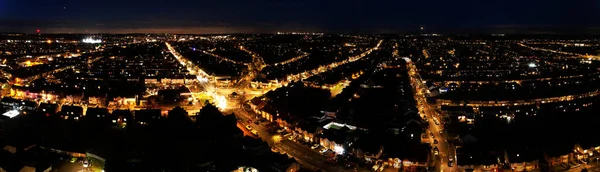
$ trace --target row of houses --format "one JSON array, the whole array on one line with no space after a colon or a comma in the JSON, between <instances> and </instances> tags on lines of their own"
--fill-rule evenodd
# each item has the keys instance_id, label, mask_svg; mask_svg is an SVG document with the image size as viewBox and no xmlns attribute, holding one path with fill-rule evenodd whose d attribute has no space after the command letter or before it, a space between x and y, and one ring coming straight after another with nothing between
<instances>
[{"instance_id":1,"label":"row of houses","mask_svg":"<svg viewBox=\"0 0 600 172\"><path fill-rule=\"evenodd\" d=\"M291 134L297 141L320 145L326 151L331 152L331 156L340 155L350 155L360 159L368 163L379 164L383 164L390 167L403 168L406 170L414 170L427 167L432 160L430 156L431 147L427 144L421 144L421 133L425 124L420 122L420 118L417 120L410 120L401 127L397 128L391 128L384 132L380 133L373 132L369 134L368 129L358 127L344 123L336 119L335 112L323 112L323 116L319 117L312 117L295 122L287 115L280 113L272 107L268 105L265 99L256 98L250 101L250 109L260 117L275 124L280 128Z\"/></svg>"},{"instance_id":2,"label":"row of houses","mask_svg":"<svg viewBox=\"0 0 600 172\"><path fill-rule=\"evenodd\" d=\"M456 160L459 170L464 171L495 171L508 169L514 171L558 171L570 169L594 162L598 162L600 158L600 146L586 147L582 147L581 144L576 144L572 151L562 151L554 149L524 148L501 150L487 148L483 148L478 146L472 145L459 146L456 150Z\"/></svg>"},{"instance_id":3,"label":"row of houses","mask_svg":"<svg viewBox=\"0 0 600 172\"><path fill-rule=\"evenodd\" d=\"M76 105L62 105L51 103L37 103L32 101L16 99L8 97L3 97L0 101L0 103L4 109L9 110L16 108L24 113L33 112L38 112L48 117L55 116L69 120L79 120L83 117L86 116L93 119L108 121L115 124L120 123L125 123L130 122L145 125L158 122L163 116L163 112L159 109L143 109L131 111L129 110L115 110L111 112L107 108L95 107L84 107Z\"/></svg>"}]
</instances>

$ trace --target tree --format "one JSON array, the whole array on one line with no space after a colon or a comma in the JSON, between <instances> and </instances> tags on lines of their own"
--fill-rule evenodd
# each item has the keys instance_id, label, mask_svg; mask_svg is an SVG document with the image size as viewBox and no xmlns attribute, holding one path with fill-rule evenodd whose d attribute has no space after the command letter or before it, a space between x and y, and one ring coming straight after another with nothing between
<instances>
[{"instance_id":1,"label":"tree","mask_svg":"<svg viewBox=\"0 0 600 172\"><path fill-rule=\"evenodd\" d=\"M178 106L168 112L167 120L167 124L169 128L191 128L193 123L189 117L188 112L186 111L182 108Z\"/></svg>"}]
</instances>

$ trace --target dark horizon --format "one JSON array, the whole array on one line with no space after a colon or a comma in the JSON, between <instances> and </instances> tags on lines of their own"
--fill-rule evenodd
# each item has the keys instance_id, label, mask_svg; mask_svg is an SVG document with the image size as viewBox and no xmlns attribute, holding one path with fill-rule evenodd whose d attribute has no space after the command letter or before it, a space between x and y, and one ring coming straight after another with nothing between
<instances>
[{"instance_id":1,"label":"dark horizon","mask_svg":"<svg viewBox=\"0 0 600 172\"><path fill-rule=\"evenodd\" d=\"M174 0L167 2L150 0L146 1L133 0L126 2L111 0L102 1L52 2L37 0L25 0L16 2L6 1L0 2L0 32L17 32L32 33L39 29L44 33L183 33L255 33L292 32L359 33L397 33L418 32L420 26L425 26L425 32L448 33L501 33L512 34L516 33L527 34L535 33L586 34L594 34L600 32L600 23L596 19L598 15L597 10L600 4L592 1L580 2L551 0L547 1L530 1L524 2L513 0L494 2L479 2L475 1L455 2L434 0L427 2L399 2L377 1L372 2L352 1L318 1L314 0L298 1L231 1L227 2Z\"/></svg>"},{"instance_id":2,"label":"dark horizon","mask_svg":"<svg viewBox=\"0 0 600 172\"><path fill-rule=\"evenodd\" d=\"M306 30L298 29L261 31L258 29L253 29L250 31L236 31L233 29L222 29L226 31L218 32L203 32L197 29L164 29L140 30L138 31L134 29L124 30L102 31L88 30L68 32L62 32L58 30L49 30L39 29L41 31L37 32L37 28L26 29L29 31L4 31L0 30L0 33L9 34L183 34L196 35L241 34L275 34L279 32L286 33L290 33L294 32L299 33L312 33L335 34L383 34L402 35L425 34L460 35L482 35L497 34L516 35L563 35L567 36L572 35L600 35L600 27L576 28L545 26L505 26L493 28L492 26L484 28L464 28L460 29L456 28L448 29L447 28L439 29L436 27L423 26L424 30L418 29L422 26L416 26L413 28L401 30L393 31L384 30L380 31L332 31Z\"/></svg>"}]
</instances>

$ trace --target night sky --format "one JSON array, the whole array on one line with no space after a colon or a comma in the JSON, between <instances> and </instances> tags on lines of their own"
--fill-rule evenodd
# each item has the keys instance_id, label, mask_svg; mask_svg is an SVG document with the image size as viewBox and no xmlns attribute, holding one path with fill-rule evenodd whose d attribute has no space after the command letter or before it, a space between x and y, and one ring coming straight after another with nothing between
<instances>
[{"instance_id":1,"label":"night sky","mask_svg":"<svg viewBox=\"0 0 600 172\"><path fill-rule=\"evenodd\" d=\"M147 32L192 33L269 33L277 31L391 33L403 33L417 31L420 26L424 26L427 32L454 33L466 32L499 33L600 33L600 0L434 0L317 0L92 0L0 0L0 32L33 32L38 28L45 33L84 33L109 32L118 33Z\"/></svg>"}]
</instances>

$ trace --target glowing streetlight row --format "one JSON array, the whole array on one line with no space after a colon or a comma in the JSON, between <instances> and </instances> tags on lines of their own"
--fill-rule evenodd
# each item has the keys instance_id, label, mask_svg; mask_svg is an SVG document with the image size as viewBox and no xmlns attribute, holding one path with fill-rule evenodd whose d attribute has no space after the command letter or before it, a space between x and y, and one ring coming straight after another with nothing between
<instances>
[{"instance_id":1,"label":"glowing streetlight row","mask_svg":"<svg viewBox=\"0 0 600 172\"><path fill-rule=\"evenodd\" d=\"M303 80L312 76L329 71L329 70L334 69L342 65L353 62L359 60L373 52L373 51L378 50L383 40L380 40L375 47L372 48L358 55L349 58L342 61L332 63L327 65L321 66L315 69L296 74L292 74L287 76L286 78L290 81L295 80Z\"/></svg>"}]
</instances>

